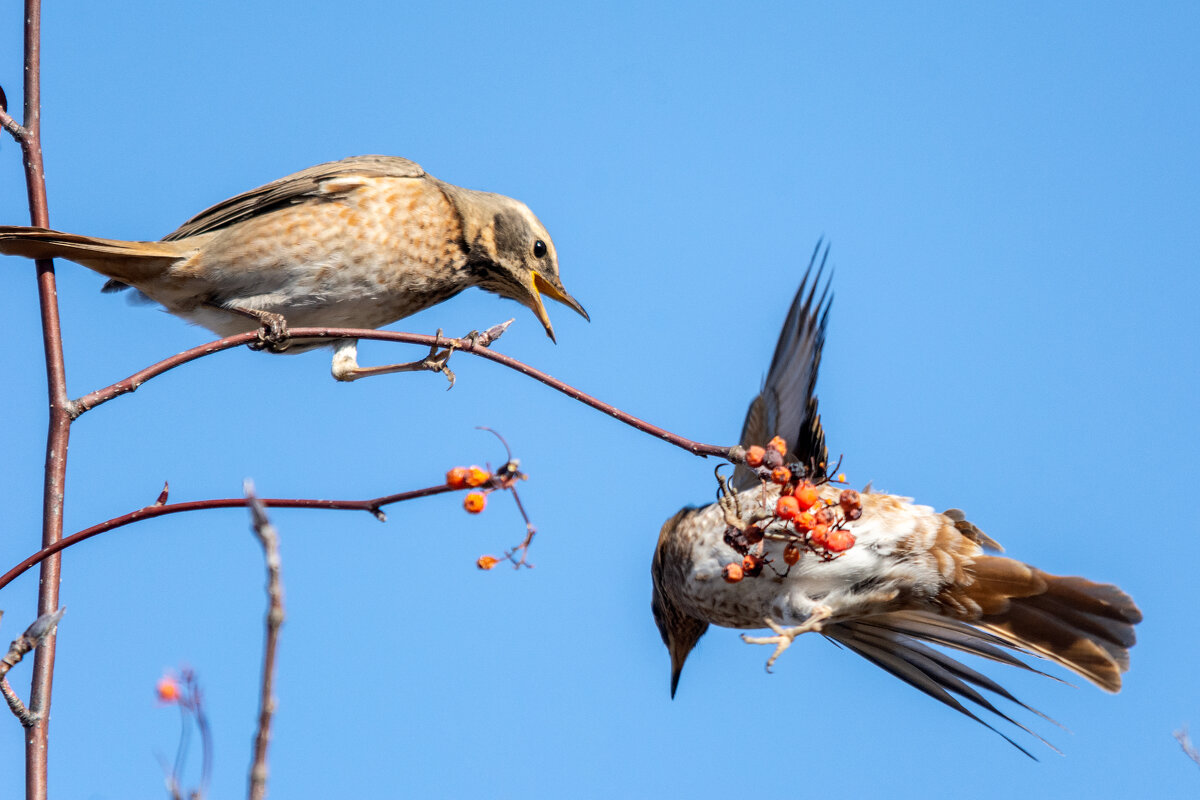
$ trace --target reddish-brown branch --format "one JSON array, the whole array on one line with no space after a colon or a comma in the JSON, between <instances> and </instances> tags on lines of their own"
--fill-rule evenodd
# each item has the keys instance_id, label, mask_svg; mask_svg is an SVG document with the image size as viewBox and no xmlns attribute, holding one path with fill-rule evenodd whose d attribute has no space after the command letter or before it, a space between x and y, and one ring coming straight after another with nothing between
<instances>
[{"instance_id":1,"label":"reddish-brown branch","mask_svg":"<svg viewBox=\"0 0 1200 800\"><path fill-rule=\"evenodd\" d=\"M51 260L37 260L36 270L49 396L49 423L44 474L42 547L52 546L61 538L65 489L66 457L72 416L69 411L54 268ZM24 0L24 96L23 119L19 125L5 113L0 123L20 144L23 156L31 225L49 227L48 210L40 136L40 0ZM46 798L48 790L47 741L55 651L55 637L52 633L35 653L28 712L35 721L26 738L26 798ZM52 613L58 604L60 577L59 558L50 558L42 563L38 602L38 615Z\"/></svg>"},{"instance_id":2,"label":"reddish-brown branch","mask_svg":"<svg viewBox=\"0 0 1200 800\"><path fill-rule=\"evenodd\" d=\"M224 498L168 504L154 504L111 519L63 538L28 557L0 577L1 590L24 572L58 552L99 534L143 520L182 512L228 508L247 507L248 501L244 498ZM454 491L450 486L443 484L435 486L364 500L282 499L263 498L258 501L265 507L341 510L359 510L369 512L382 521L386 519L381 507L399 502Z\"/></svg>"},{"instance_id":3,"label":"reddish-brown branch","mask_svg":"<svg viewBox=\"0 0 1200 800\"><path fill-rule=\"evenodd\" d=\"M517 371L630 426L697 455L728 457L730 447L699 443L651 424L598 399L510 356L490 350L467 339L449 339L432 335L389 331L314 327L289 329L289 333L296 338L353 339L388 341L428 346L453 344L456 350L478 356ZM254 332L227 337L177 354L144 369L119 382L87 394L72 403L73 412L76 416L120 395L133 391L150 379L181 365L211 354L258 341L258 334Z\"/></svg>"}]
</instances>

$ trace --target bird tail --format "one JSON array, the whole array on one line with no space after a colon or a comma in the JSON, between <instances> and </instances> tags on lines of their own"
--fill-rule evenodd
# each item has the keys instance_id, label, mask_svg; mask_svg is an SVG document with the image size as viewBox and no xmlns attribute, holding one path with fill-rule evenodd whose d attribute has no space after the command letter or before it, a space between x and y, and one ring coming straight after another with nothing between
<instances>
[{"instance_id":1,"label":"bird tail","mask_svg":"<svg viewBox=\"0 0 1200 800\"><path fill-rule=\"evenodd\" d=\"M1109 692L1118 692L1121 686L1121 674L1129 668L1129 650L1135 643L1134 625L1142 620L1142 614L1128 595L1114 585L1097 583L1078 577L1052 575L1014 560L998 556L977 556L969 570L976 578L973 583L958 590L952 601L963 604L978 615L970 621L980 628L1016 646L1060 664Z\"/></svg>"},{"instance_id":2,"label":"bird tail","mask_svg":"<svg viewBox=\"0 0 1200 800\"><path fill-rule=\"evenodd\" d=\"M62 258L78 263L121 283L133 285L159 275L176 262L192 247L176 242L142 242L104 239L33 227L11 226L0 226L0 253L37 259Z\"/></svg>"}]
</instances>

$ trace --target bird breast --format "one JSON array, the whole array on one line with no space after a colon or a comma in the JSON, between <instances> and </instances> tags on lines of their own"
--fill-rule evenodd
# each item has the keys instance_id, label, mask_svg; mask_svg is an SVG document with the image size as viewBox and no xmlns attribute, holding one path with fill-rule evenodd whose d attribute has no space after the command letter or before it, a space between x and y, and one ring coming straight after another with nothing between
<instances>
[{"instance_id":1,"label":"bird breast","mask_svg":"<svg viewBox=\"0 0 1200 800\"><path fill-rule=\"evenodd\" d=\"M768 564L759 575L728 584L721 574L726 564L742 562L742 556L723 541L726 526L722 509L716 504L696 512L676 527L674 547L684 556L683 585L677 601L693 615L728 628L762 628L765 616L784 625L801 624L820 606L831 608L833 621L906 608L927 607L946 585L963 577L965 567L980 548L956 530L951 520L929 508L898 496L862 492L863 517L846 525L856 538L854 546L829 560L804 548L799 562L788 569L783 560L784 542L768 536L780 523L769 525L764 543ZM737 495L742 519L775 506L779 488L768 486L743 492ZM822 499L836 499L841 487L827 484L822 490Z\"/></svg>"}]
</instances>

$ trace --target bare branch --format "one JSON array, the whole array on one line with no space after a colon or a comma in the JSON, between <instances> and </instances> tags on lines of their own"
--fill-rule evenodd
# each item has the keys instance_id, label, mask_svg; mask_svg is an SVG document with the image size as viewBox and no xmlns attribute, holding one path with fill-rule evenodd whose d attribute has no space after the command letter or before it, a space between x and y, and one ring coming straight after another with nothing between
<instances>
[{"instance_id":1,"label":"bare branch","mask_svg":"<svg viewBox=\"0 0 1200 800\"><path fill-rule=\"evenodd\" d=\"M254 531L263 549L267 572L268 612L266 618L266 633L261 681L259 714L252 766L250 772L248 797L252 800L261 800L265 797L268 772L267 753L271 732L271 724L277 701L273 692L276 654L279 632L285 618L278 533L268 518L263 504L255 497L252 482L246 481L244 489L251 513Z\"/></svg>"},{"instance_id":2,"label":"bare branch","mask_svg":"<svg viewBox=\"0 0 1200 800\"><path fill-rule=\"evenodd\" d=\"M1173 733L1174 738L1178 741L1185 755L1200 767L1200 752L1193 744L1190 738L1187 726L1186 725Z\"/></svg>"},{"instance_id":3,"label":"bare branch","mask_svg":"<svg viewBox=\"0 0 1200 800\"><path fill-rule=\"evenodd\" d=\"M493 351L467 337L454 339L425 334L376 330L314 327L289 329L289 334L295 338L354 339L388 341L427 346L453 346L456 351L472 354L514 370L641 431L699 456L730 457L731 447L699 443L651 424L598 399L510 356ZM71 404L75 417L118 396L134 391L147 381L181 365L205 356L258 341L258 332L251 332L228 337L190 349L145 368L121 381L83 396Z\"/></svg>"},{"instance_id":4,"label":"bare branch","mask_svg":"<svg viewBox=\"0 0 1200 800\"><path fill-rule=\"evenodd\" d=\"M25 728L33 728L40 720L40 716L28 710L7 682L7 673L23 659L26 654L43 643L55 630L58 623L65 612L65 607L41 616L12 642L6 655L0 659L0 691L10 708Z\"/></svg>"},{"instance_id":5,"label":"bare branch","mask_svg":"<svg viewBox=\"0 0 1200 800\"><path fill-rule=\"evenodd\" d=\"M247 507L248 501L244 498L225 498L167 504L153 504L111 519L68 536L28 557L0 577L0 590L29 569L53 554L99 534L143 520L171 514L202 510ZM368 512L381 521L387 521L381 508L391 504L452 491L453 487L443 484L420 489L364 500L283 499L265 498L258 501L265 507L341 510L359 510Z\"/></svg>"}]
</instances>

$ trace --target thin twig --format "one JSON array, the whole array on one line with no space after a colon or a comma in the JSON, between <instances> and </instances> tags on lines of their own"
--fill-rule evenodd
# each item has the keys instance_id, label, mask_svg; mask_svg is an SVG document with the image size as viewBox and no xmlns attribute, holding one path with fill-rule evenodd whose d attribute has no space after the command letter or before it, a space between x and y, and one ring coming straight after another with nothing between
<instances>
[{"instance_id":1,"label":"thin twig","mask_svg":"<svg viewBox=\"0 0 1200 800\"><path fill-rule=\"evenodd\" d=\"M225 498L167 504L154 504L111 519L68 536L28 557L0 577L0 590L29 569L53 554L99 534L143 520L171 514L201 510L246 507L249 502L244 498ZM455 491L449 485L444 484L365 500L283 499L265 498L258 501L265 507L341 510L359 510L368 512L381 521L387 521L381 507L404 501Z\"/></svg>"},{"instance_id":2,"label":"thin twig","mask_svg":"<svg viewBox=\"0 0 1200 800\"><path fill-rule=\"evenodd\" d=\"M1200 753L1193 744L1190 738L1187 726L1186 725L1174 732L1173 735L1180 745L1185 755L1200 767Z\"/></svg>"},{"instance_id":3,"label":"thin twig","mask_svg":"<svg viewBox=\"0 0 1200 800\"><path fill-rule=\"evenodd\" d=\"M267 752L270 740L272 719L276 706L276 700L273 692L276 652L280 628L284 621L283 588L281 576L281 559L277 532L267 516L264 505L255 497L252 482L246 481L244 489L251 513L254 531L263 549L267 572L268 612L266 616L266 633L261 681L259 714L252 766L250 772L248 797L252 800L261 800L265 797L268 773Z\"/></svg>"},{"instance_id":4,"label":"thin twig","mask_svg":"<svg viewBox=\"0 0 1200 800\"><path fill-rule=\"evenodd\" d=\"M7 673L29 652L44 642L46 638L54 632L59 621L65 612L65 608L40 616L40 617L12 642L7 653L0 661L0 691L10 708L26 729L33 728L40 720L37 713L29 711L12 689L7 680Z\"/></svg>"},{"instance_id":5,"label":"thin twig","mask_svg":"<svg viewBox=\"0 0 1200 800\"><path fill-rule=\"evenodd\" d=\"M452 345L456 351L472 354L514 370L641 431L661 439L696 455L728 457L731 447L699 443L651 424L598 399L510 356L490 350L473 342L469 338L451 339L425 334L376 330L314 327L288 329L293 338L342 339L358 339L399 342L430 347ZM228 337L184 351L148 367L121 381L83 396L72 403L73 413L77 416L115 397L134 391L147 381L183 364L211 354L258 341L258 332L251 332Z\"/></svg>"}]
</instances>

